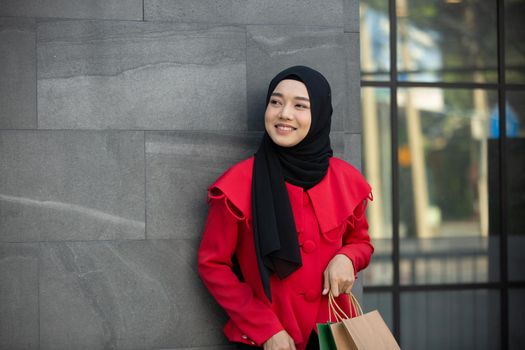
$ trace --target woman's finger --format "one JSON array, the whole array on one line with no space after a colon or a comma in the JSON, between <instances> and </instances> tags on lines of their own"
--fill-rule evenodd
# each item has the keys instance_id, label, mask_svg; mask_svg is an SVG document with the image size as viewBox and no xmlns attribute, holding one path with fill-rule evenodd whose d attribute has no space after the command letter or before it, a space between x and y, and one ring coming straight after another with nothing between
<instances>
[{"instance_id":1,"label":"woman's finger","mask_svg":"<svg viewBox=\"0 0 525 350\"><path fill-rule=\"evenodd\" d=\"M350 294L353 286L353 282L350 282L345 288L345 292L346 294Z\"/></svg>"},{"instance_id":2,"label":"woman's finger","mask_svg":"<svg viewBox=\"0 0 525 350\"><path fill-rule=\"evenodd\" d=\"M335 278L331 278L330 281L330 289L334 297L338 297L340 292L339 284L337 280Z\"/></svg>"},{"instance_id":3,"label":"woman's finger","mask_svg":"<svg viewBox=\"0 0 525 350\"><path fill-rule=\"evenodd\" d=\"M329 290L330 290L330 284L327 270L325 270L323 274L323 288L322 295L327 295Z\"/></svg>"}]
</instances>

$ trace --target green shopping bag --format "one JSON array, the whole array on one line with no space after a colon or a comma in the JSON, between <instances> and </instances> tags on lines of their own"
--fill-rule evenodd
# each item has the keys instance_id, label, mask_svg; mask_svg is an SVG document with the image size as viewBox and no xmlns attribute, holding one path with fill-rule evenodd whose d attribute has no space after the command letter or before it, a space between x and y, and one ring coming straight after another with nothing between
<instances>
[{"instance_id":1,"label":"green shopping bag","mask_svg":"<svg viewBox=\"0 0 525 350\"><path fill-rule=\"evenodd\" d=\"M320 349L321 350L337 350L331 330L330 325L333 322L329 322L325 324L317 324L318 334Z\"/></svg>"}]
</instances>

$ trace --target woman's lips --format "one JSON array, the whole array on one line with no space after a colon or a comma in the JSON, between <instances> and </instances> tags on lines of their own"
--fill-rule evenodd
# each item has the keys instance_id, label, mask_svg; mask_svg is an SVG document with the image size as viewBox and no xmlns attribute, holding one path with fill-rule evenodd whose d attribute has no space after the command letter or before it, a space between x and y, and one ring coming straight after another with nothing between
<instances>
[{"instance_id":1,"label":"woman's lips","mask_svg":"<svg viewBox=\"0 0 525 350\"><path fill-rule=\"evenodd\" d=\"M283 135L287 135L297 129L293 127L286 125L278 124L274 127L276 127L277 133Z\"/></svg>"}]
</instances>

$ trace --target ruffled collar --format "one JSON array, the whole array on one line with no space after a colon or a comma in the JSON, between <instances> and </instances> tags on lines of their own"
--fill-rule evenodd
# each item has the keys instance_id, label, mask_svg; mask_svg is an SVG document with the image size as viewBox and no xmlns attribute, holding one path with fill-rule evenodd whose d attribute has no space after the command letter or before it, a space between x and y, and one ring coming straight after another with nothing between
<instances>
[{"instance_id":1,"label":"ruffled collar","mask_svg":"<svg viewBox=\"0 0 525 350\"><path fill-rule=\"evenodd\" d=\"M321 231L325 233L341 225L345 220L353 215L362 215L366 201L373 199L370 186L359 171L351 165L336 157L331 157L328 171L324 178L317 184L306 191L314 209ZM253 156L231 167L208 188L209 192L220 190L233 205L243 213L247 223L251 226L252 211L251 206L251 187L253 163ZM291 183L285 183L291 197L291 201L302 200L304 189ZM297 231L302 231L300 226Z\"/></svg>"}]
</instances>

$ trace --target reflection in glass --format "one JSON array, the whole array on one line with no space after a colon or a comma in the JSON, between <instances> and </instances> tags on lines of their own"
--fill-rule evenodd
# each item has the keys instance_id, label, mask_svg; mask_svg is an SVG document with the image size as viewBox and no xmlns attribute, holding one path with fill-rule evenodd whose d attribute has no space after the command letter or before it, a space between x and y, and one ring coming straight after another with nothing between
<instances>
[{"instance_id":1,"label":"reflection in glass","mask_svg":"<svg viewBox=\"0 0 525 350\"><path fill-rule=\"evenodd\" d=\"M525 37L525 23L524 19L525 7L525 0L504 0L505 10L505 43L506 83L525 83L525 41L523 40Z\"/></svg>"},{"instance_id":2,"label":"reflection in glass","mask_svg":"<svg viewBox=\"0 0 525 350\"><path fill-rule=\"evenodd\" d=\"M372 187L374 199L367 208L367 216L370 226L369 231L375 248L373 261L364 273L364 285L392 285L392 235L391 184L391 141L390 108L390 90L386 88L379 88L365 87L361 89L362 101L363 125L363 151L364 159L363 166L365 175Z\"/></svg>"},{"instance_id":3,"label":"reflection in glass","mask_svg":"<svg viewBox=\"0 0 525 350\"><path fill-rule=\"evenodd\" d=\"M525 138L525 92L521 91L507 91L506 120L506 132L507 138L506 142L507 170L507 179L506 184L507 188L508 208L506 215L508 234L508 274L510 280L525 280L525 237Z\"/></svg>"},{"instance_id":4,"label":"reflection in glass","mask_svg":"<svg viewBox=\"0 0 525 350\"><path fill-rule=\"evenodd\" d=\"M514 350L520 350L525 349L525 334L523 331L523 326L525 323L525 313L522 311L525 310L525 290L521 289L510 289L509 292L509 304L508 308L509 314L509 349Z\"/></svg>"},{"instance_id":5,"label":"reflection in glass","mask_svg":"<svg viewBox=\"0 0 525 350\"><path fill-rule=\"evenodd\" d=\"M418 81L435 81L456 82L460 81L481 83L497 81L497 52L496 1L476 0L465 1L457 0L396 0L398 40L397 44L399 80Z\"/></svg>"},{"instance_id":6,"label":"reflection in glass","mask_svg":"<svg viewBox=\"0 0 525 350\"><path fill-rule=\"evenodd\" d=\"M499 293L495 291L481 290L465 290L463 291L409 292L401 294L401 348L405 350L416 349L474 349L478 350L487 349L498 349L500 340L499 301Z\"/></svg>"},{"instance_id":7,"label":"reflection in glass","mask_svg":"<svg viewBox=\"0 0 525 350\"><path fill-rule=\"evenodd\" d=\"M360 0L360 32L361 54L361 80L389 80L390 65L389 26L388 1L380 0Z\"/></svg>"},{"instance_id":8,"label":"reflection in glass","mask_svg":"<svg viewBox=\"0 0 525 350\"><path fill-rule=\"evenodd\" d=\"M393 323L392 300L392 293L381 293L365 292L361 304L364 314L373 310L378 310L385 322L393 333Z\"/></svg>"},{"instance_id":9,"label":"reflection in glass","mask_svg":"<svg viewBox=\"0 0 525 350\"><path fill-rule=\"evenodd\" d=\"M398 146L400 231L400 283L405 284L422 284L484 282L497 279L498 274L497 221L496 201L498 192L497 169L498 140L489 122L491 116L497 118L496 91L428 88L398 89Z\"/></svg>"}]
</instances>

